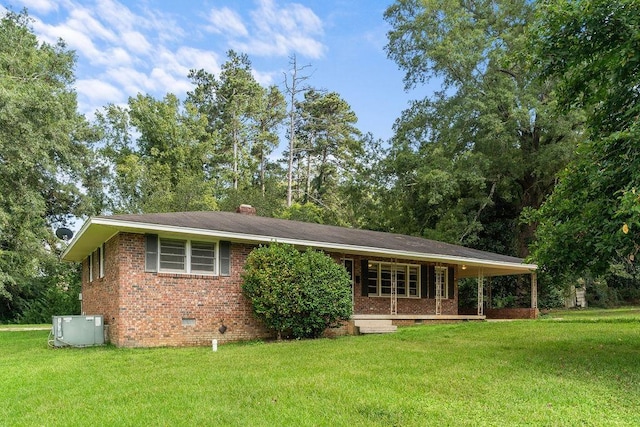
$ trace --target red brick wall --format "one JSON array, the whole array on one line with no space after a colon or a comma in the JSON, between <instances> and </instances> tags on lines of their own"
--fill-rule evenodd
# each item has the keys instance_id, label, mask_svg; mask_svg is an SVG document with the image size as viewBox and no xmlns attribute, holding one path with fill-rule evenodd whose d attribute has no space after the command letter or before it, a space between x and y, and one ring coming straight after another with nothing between
<instances>
[{"instance_id":1,"label":"red brick wall","mask_svg":"<svg viewBox=\"0 0 640 427\"><path fill-rule=\"evenodd\" d=\"M225 342L270 337L270 333L252 316L250 303L241 295L241 275L243 264L252 247L244 245L233 244L231 250L232 273L230 277L215 276L159 273L148 273L144 271L144 238L143 234L120 233L112 239L110 245L105 252L107 257L105 278L88 283L88 266L85 260L83 279L83 298L85 302L85 313L102 314L109 327L110 341L118 346L136 347L210 345L214 337L220 344ZM218 329L224 323L228 330L222 335ZM183 326L183 318L189 324Z\"/></svg>"},{"instance_id":2,"label":"red brick wall","mask_svg":"<svg viewBox=\"0 0 640 427\"><path fill-rule=\"evenodd\" d=\"M89 272L87 260L83 264L83 311L87 314L103 314L108 329L110 342L118 346L137 347L211 345L211 339L217 339L220 344L233 341L272 337L271 333L253 317L250 304L241 293L242 280L241 276L246 258L254 245L231 244L231 277L159 273L145 273L144 234L120 233L107 242L105 253L105 278L98 278L98 256L94 254L94 280L89 282ZM390 314L390 302L388 297L361 297L362 278L360 268L361 257L341 254L330 254L339 263L341 258L354 259L354 275L360 279L355 282L355 314ZM398 298L398 314L435 314L435 300L423 298ZM442 314L457 314L457 286L454 298L442 301ZM224 322L228 330L222 335L218 330ZM413 262L397 260L406 263Z\"/></svg>"},{"instance_id":3,"label":"red brick wall","mask_svg":"<svg viewBox=\"0 0 640 427\"><path fill-rule=\"evenodd\" d=\"M390 297L366 297L362 296L362 289L363 279L361 271L361 260L366 259L370 261L378 261L389 262L389 259L374 257L351 256L347 254L341 254L331 253L332 258L338 262L345 258L354 259L354 275L356 279L354 287L354 314L390 314ZM397 300L397 314L435 314L436 303L435 299L423 298L405 298L399 297ZM458 290L457 283L454 287L454 298L442 300L442 314L453 315L458 314ZM396 262L404 264L416 264L416 261L396 259Z\"/></svg>"},{"instance_id":4,"label":"red brick wall","mask_svg":"<svg viewBox=\"0 0 640 427\"><path fill-rule=\"evenodd\" d=\"M120 259L120 244L119 246L120 235L116 235L105 243L105 259L104 278L99 278L99 261L98 252L94 250L93 257L93 281L89 282L89 273L88 258L83 261L82 288L82 314L95 315L99 314L103 315L105 324L109 325L108 334L105 338L108 340L117 333L117 322L119 307L119 298L120 292L118 283L119 273L119 266L116 260Z\"/></svg>"}]
</instances>

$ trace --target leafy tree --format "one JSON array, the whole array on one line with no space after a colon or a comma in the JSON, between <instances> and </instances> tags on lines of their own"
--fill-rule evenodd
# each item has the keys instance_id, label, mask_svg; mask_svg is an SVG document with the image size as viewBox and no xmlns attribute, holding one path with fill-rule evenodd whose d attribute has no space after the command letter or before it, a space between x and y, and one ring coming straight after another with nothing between
<instances>
[{"instance_id":1,"label":"leafy tree","mask_svg":"<svg viewBox=\"0 0 640 427\"><path fill-rule=\"evenodd\" d=\"M16 13L8 11L0 20L0 182L4 183L0 196L0 321L13 321L20 318L31 301L40 299L54 282L35 287L34 282L39 282L59 252L59 244L52 232L53 228L69 223L74 216L93 214L99 211L101 169L95 165L89 143L95 140L95 132L77 111L76 95L73 89L75 55L60 41L54 45L39 42L30 27L30 19L26 12ZM74 269L71 265L62 269Z\"/></svg>"},{"instance_id":2,"label":"leafy tree","mask_svg":"<svg viewBox=\"0 0 640 427\"><path fill-rule=\"evenodd\" d=\"M637 88L640 77L640 4L637 0L578 0L572 1L545 1L540 11L536 44L539 48L538 56L546 75L560 78L560 100L564 113L578 107L587 110L587 138L577 146L577 158L565 169L553 193L532 219L540 221L533 257L553 273L571 276L587 271L596 277L606 272L612 263L620 263L637 272L637 255L640 248L640 130L640 93Z\"/></svg>"},{"instance_id":3,"label":"leafy tree","mask_svg":"<svg viewBox=\"0 0 640 427\"><path fill-rule=\"evenodd\" d=\"M256 159L259 165L258 180L263 195L265 196L269 170L274 168L275 164L270 164L268 157L279 144L279 138L276 131L283 122L286 116L286 103L283 94L276 86L271 86L263 92L263 96L257 100L258 105L255 116L254 131L254 140L251 153L252 157Z\"/></svg>"},{"instance_id":4,"label":"leafy tree","mask_svg":"<svg viewBox=\"0 0 640 427\"><path fill-rule=\"evenodd\" d=\"M265 189L264 194L261 188L257 186L249 187L237 190L227 189L219 202L219 210L232 212L242 204L249 204L256 208L258 215L268 217L278 217L280 213L284 208L285 200L285 194L282 179L283 174L279 174L280 178L270 177L265 184Z\"/></svg>"},{"instance_id":5,"label":"leafy tree","mask_svg":"<svg viewBox=\"0 0 640 427\"><path fill-rule=\"evenodd\" d=\"M103 147L100 151L113 173L108 183L110 198L110 209L114 212L161 212L216 209L216 180L207 172L213 149L213 142L206 130L206 119L190 104L181 105L180 101L170 93L162 100L157 100L149 95L140 95L129 99L128 108L110 105L97 114L97 121L103 132Z\"/></svg>"},{"instance_id":6,"label":"leafy tree","mask_svg":"<svg viewBox=\"0 0 640 427\"><path fill-rule=\"evenodd\" d=\"M301 253L291 245L276 243L254 249L247 258L244 276L243 293L252 303L254 313L269 328L277 332L279 340L288 331L294 338L318 338L327 328L337 326L351 315L351 299L350 280L344 268L333 261L329 256L311 249Z\"/></svg>"},{"instance_id":7,"label":"leafy tree","mask_svg":"<svg viewBox=\"0 0 640 427\"><path fill-rule=\"evenodd\" d=\"M284 97L277 87L262 88L252 75L251 63L247 55L237 53L231 50L218 78L205 70L191 71L189 76L195 85L194 90L188 93L187 101L196 106L201 114L207 118L208 124L207 130L218 141L212 166L218 179L222 181L224 188L230 188L236 191L245 189L257 184L266 192L267 173L270 169L268 156L278 145L277 131L286 116Z\"/></svg>"},{"instance_id":8,"label":"leafy tree","mask_svg":"<svg viewBox=\"0 0 640 427\"><path fill-rule=\"evenodd\" d=\"M357 117L347 102L334 92L322 93L315 90L310 90L305 93L304 100L298 103L298 109L300 113L300 119L297 130L297 138L301 143L306 154L306 168L299 168L299 173L304 174L306 183L303 198L305 202L310 200L322 204L329 191L340 183L340 179L350 172L357 156L363 153L359 131L355 126Z\"/></svg>"},{"instance_id":9,"label":"leafy tree","mask_svg":"<svg viewBox=\"0 0 640 427\"><path fill-rule=\"evenodd\" d=\"M286 219L305 222L323 224L324 222L322 209L313 203L308 202L303 204L297 203L293 204L282 212L279 217Z\"/></svg>"},{"instance_id":10,"label":"leafy tree","mask_svg":"<svg viewBox=\"0 0 640 427\"><path fill-rule=\"evenodd\" d=\"M57 257L48 257L41 265L41 273L38 277L32 278L28 285L21 288L20 292L14 300L18 314L15 320L18 323L29 324L50 323L52 316L66 314L79 314L81 310L81 302L78 297L81 291L81 264L77 263L73 264L61 263Z\"/></svg>"},{"instance_id":11,"label":"leafy tree","mask_svg":"<svg viewBox=\"0 0 640 427\"><path fill-rule=\"evenodd\" d=\"M278 131L286 115L286 103L282 93L275 85L264 89L255 80L252 74L251 63L246 55L228 51L229 59L223 66L219 78L205 70L191 71L189 76L196 87L188 93L187 102L193 104L207 121L207 131L215 143L207 166L208 174L215 177L217 199L222 210L233 210L241 203L250 203L258 209L261 215L271 216L281 208L283 171L277 162L270 160L270 154L278 147L279 141Z\"/></svg>"},{"instance_id":12,"label":"leafy tree","mask_svg":"<svg viewBox=\"0 0 640 427\"><path fill-rule=\"evenodd\" d=\"M364 140L355 125L357 118L349 105L335 92L324 93L313 89L307 89L303 100L296 102L297 121L294 130L297 146L293 157L294 171L297 193L293 203L283 215L295 214L301 205L307 210L313 204L323 223L341 225L353 225L349 212L352 207L345 189L345 185L352 184L356 178L358 162L364 155Z\"/></svg>"},{"instance_id":13,"label":"leafy tree","mask_svg":"<svg viewBox=\"0 0 640 427\"><path fill-rule=\"evenodd\" d=\"M507 254L526 256L535 224L520 225L519 217L524 208L538 208L554 186L557 173L564 168L572 154L579 114L557 117L554 108L553 80L539 81L531 65L528 39L536 3L524 0L488 0L475 2L439 0L399 0L387 9L384 17L391 25L387 53L405 72L405 86L410 89L438 77L444 88L434 96L413 102L397 121L388 159L384 165L387 176L380 190L381 211L384 228L404 233L416 234Z\"/></svg>"},{"instance_id":14,"label":"leafy tree","mask_svg":"<svg viewBox=\"0 0 640 427\"><path fill-rule=\"evenodd\" d=\"M249 160L248 155L252 141L250 136L249 123L257 112L258 108L257 100L261 98L263 89L255 80L251 73L251 64L246 54L239 55L231 50L228 54L229 59L222 67L219 84L216 90L216 118L221 136L232 152L232 172L233 188L237 190L241 174L241 163ZM249 182L245 177L244 184L248 186ZM251 169L245 166L243 170Z\"/></svg>"}]
</instances>

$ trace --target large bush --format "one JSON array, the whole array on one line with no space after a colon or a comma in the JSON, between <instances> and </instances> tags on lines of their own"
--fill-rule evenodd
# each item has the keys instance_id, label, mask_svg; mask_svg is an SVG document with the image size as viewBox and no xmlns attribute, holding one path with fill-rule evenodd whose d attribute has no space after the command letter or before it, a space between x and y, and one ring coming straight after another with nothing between
<instances>
[{"instance_id":1,"label":"large bush","mask_svg":"<svg viewBox=\"0 0 640 427\"><path fill-rule=\"evenodd\" d=\"M291 245L274 243L268 246L262 246L255 249L248 256L245 267L243 290L244 295L252 302L254 314L269 328L277 332L279 339L286 333L296 338L318 338L326 328L339 326L340 322L350 317L352 308L350 279L345 269L323 253L309 249L301 253Z\"/></svg>"}]
</instances>

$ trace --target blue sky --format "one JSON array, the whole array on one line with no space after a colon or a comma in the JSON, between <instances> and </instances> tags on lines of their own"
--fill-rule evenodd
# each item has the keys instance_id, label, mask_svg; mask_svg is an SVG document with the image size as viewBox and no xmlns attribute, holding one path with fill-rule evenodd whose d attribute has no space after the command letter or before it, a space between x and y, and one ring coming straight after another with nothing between
<instances>
[{"instance_id":1,"label":"blue sky","mask_svg":"<svg viewBox=\"0 0 640 427\"><path fill-rule=\"evenodd\" d=\"M186 1L150 0L131 1L127 0L4 0L2 4L16 11L26 7L34 20L33 29L40 39L52 43L61 38L77 53L76 84L80 111L91 117L94 111L110 103L124 104L129 96L147 93L159 98L170 92L182 97L192 88L187 78L188 70L203 68L217 75L229 49L248 54L258 81L263 85L276 84L283 88L284 73L289 69L289 56L296 54L299 66L310 66L303 71L311 76L306 82L316 88L338 92L352 107L359 119L358 128L386 141L392 136L392 125L416 94L404 92L402 78L403 74L384 52L388 27L382 17L391 0L202 0ZM430 88L421 88L422 97Z\"/></svg>"}]
</instances>

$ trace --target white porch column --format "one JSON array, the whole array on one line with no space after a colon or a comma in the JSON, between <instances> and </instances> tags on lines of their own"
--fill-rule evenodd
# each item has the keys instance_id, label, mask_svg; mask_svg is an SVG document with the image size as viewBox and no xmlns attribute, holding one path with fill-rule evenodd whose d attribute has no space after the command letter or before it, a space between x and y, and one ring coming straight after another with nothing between
<instances>
[{"instance_id":1,"label":"white porch column","mask_svg":"<svg viewBox=\"0 0 640 427\"><path fill-rule=\"evenodd\" d=\"M397 272L396 265L394 259L391 269L391 285L390 308L390 315L397 315Z\"/></svg>"},{"instance_id":2,"label":"white porch column","mask_svg":"<svg viewBox=\"0 0 640 427\"><path fill-rule=\"evenodd\" d=\"M480 269L478 273L478 290L477 301L478 299L477 314L479 315L483 315L484 313L483 295L484 281L484 274L482 269Z\"/></svg>"},{"instance_id":3,"label":"white porch column","mask_svg":"<svg viewBox=\"0 0 640 427\"><path fill-rule=\"evenodd\" d=\"M538 307L537 292L537 271L536 273L535 271L531 273L531 308L537 309Z\"/></svg>"}]
</instances>

